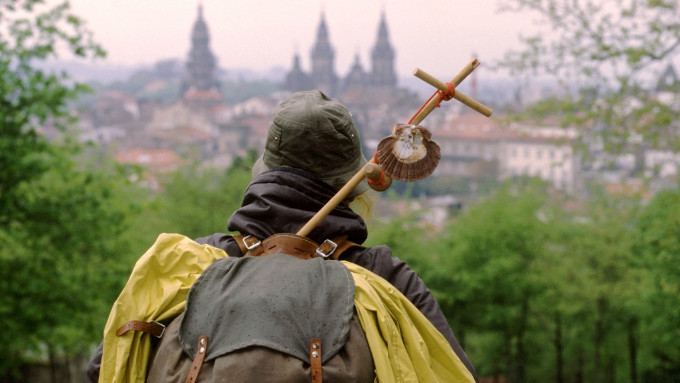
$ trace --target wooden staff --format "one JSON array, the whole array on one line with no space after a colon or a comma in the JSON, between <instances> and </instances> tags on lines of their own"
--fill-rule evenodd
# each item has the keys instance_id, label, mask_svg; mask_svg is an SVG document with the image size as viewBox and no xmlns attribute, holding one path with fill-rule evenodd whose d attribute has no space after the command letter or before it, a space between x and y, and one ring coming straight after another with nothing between
<instances>
[{"instance_id":1,"label":"wooden staff","mask_svg":"<svg viewBox=\"0 0 680 383\"><path fill-rule=\"evenodd\" d=\"M344 201L353 189L366 177L373 180L377 180L381 175L380 171L376 172L374 167L377 166L373 159L372 159L345 184L302 228L296 233L299 236L306 236L339 204Z\"/></svg>"}]
</instances>

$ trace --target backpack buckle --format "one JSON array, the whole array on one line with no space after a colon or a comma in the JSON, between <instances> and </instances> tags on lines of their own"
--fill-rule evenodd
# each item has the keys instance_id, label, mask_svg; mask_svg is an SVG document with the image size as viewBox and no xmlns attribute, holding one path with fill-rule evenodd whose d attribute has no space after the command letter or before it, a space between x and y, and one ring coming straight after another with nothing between
<instances>
[{"instance_id":1,"label":"backpack buckle","mask_svg":"<svg viewBox=\"0 0 680 383\"><path fill-rule=\"evenodd\" d=\"M242 241L247 250L252 250L256 248L261 245L261 241L251 235L246 235L248 236L243 237ZM248 239L249 239L251 238L255 241L251 241L250 245Z\"/></svg>"},{"instance_id":2,"label":"backpack buckle","mask_svg":"<svg viewBox=\"0 0 680 383\"><path fill-rule=\"evenodd\" d=\"M334 242L328 239L326 239L316 250L316 255L323 258L323 259L327 259L335 252L338 247L338 245ZM331 248L327 250L324 248L327 248L329 247Z\"/></svg>"},{"instance_id":3,"label":"backpack buckle","mask_svg":"<svg viewBox=\"0 0 680 383\"><path fill-rule=\"evenodd\" d=\"M160 333L151 334L156 337L160 339L164 335L166 328L167 327L163 324L157 321L151 321L151 323L153 323L158 326L157 327L161 328L161 329Z\"/></svg>"}]
</instances>

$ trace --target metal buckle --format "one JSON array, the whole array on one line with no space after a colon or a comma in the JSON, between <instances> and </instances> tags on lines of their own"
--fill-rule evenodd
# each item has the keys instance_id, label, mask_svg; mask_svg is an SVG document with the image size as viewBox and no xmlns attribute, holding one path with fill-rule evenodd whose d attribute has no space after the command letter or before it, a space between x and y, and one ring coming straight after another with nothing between
<instances>
[{"instance_id":1,"label":"metal buckle","mask_svg":"<svg viewBox=\"0 0 680 383\"><path fill-rule=\"evenodd\" d=\"M257 240L257 242L252 245L249 245L246 241L247 239L253 237L251 236L253 235L248 235L244 237L243 237L242 241L247 250L251 250L261 245L261 241L254 237L253 238Z\"/></svg>"},{"instance_id":2,"label":"metal buckle","mask_svg":"<svg viewBox=\"0 0 680 383\"><path fill-rule=\"evenodd\" d=\"M155 321L151 321L151 323L153 323L162 327L162 329L161 333L157 336L154 335L155 337L159 339L163 336L166 329L166 326L163 324L159 322Z\"/></svg>"},{"instance_id":3,"label":"metal buckle","mask_svg":"<svg viewBox=\"0 0 680 383\"><path fill-rule=\"evenodd\" d=\"M321 257L325 259L326 259L332 255L336 250L338 246L337 244L332 241L328 239L326 239L316 250L316 254ZM322 252L320 248L326 243L329 243L332 247L332 248L327 254Z\"/></svg>"}]
</instances>

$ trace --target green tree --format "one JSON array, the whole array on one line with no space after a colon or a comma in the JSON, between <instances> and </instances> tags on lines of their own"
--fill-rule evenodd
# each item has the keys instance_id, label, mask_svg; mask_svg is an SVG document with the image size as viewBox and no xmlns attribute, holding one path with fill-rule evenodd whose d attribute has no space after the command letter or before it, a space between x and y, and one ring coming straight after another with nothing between
<instances>
[{"instance_id":1,"label":"green tree","mask_svg":"<svg viewBox=\"0 0 680 383\"><path fill-rule=\"evenodd\" d=\"M430 243L434 244L438 240L438 235L419 223L419 218L417 214L409 214L393 217L388 221L376 219L371 222L368 229L369 236L366 242L366 246L373 246L386 245L390 247L393 256L398 258L408 263L409 267L416 271L423 280L427 283L431 276L432 272L435 268L433 263L434 255L431 251L432 247L423 244ZM398 203L396 199L392 203ZM401 202L409 202L407 201L401 200Z\"/></svg>"},{"instance_id":2,"label":"green tree","mask_svg":"<svg viewBox=\"0 0 680 383\"><path fill-rule=\"evenodd\" d=\"M16 190L23 197L18 201L17 214L10 225L0 230L8 246L4 246L0 258L2 286L0 323L11 330L0 335L5 346L0 357L0 374L35 357L41 361L43 349L54 364L62 363L73 357L85 354L91 345L99 339L110 306L129 273L130 253L133 247L126 231L139 206L132 202L137 198L136 188L130 186L115 168L90 170L81 169L76 160L69 157L61 157L38 179L22 183Z\"/></svg>"},{"instance_id":3,"label":"green tree","mask_svg":"<svg viewBox=\"0 0 680 383\"><path fill-rule=\"evenodd\" d=\"M55 371L58 363L84 353L98 339L109 308L127 275L127 262L121 262L130 249L125 230L138 207L133 202L139 191L127 182L124 174L114 165L83 157L79 147L68 140L67 129L74 122L67 105L87 88L72 81L64 74L49 73L39 68L39 64L63 51L83 58L103 56L103 51L92 39L82 20L70 11L68 2L49 7L39 0L0 0L0 281L0 323L6 330L0 336L0 376L18 372L23 363L49 358ZM65 134L61 142L49 142L39 130L52 127ZM95 169L86 167L95 163L102 165Z\"/></svg>"},{"instance_id":4,"label":"green tree","mask_svg":"<svg viewBox=\"0 0 680 383\"><path fill-rule=\"evenodd\" d=\"M504 376L511 382L534 381L578 382L597 381L637 381L641 375L638 369L648 358L641 326L646 305L642 299L647 272L636 264L632 249L634 222L639 202L636 198L623 197L586 200L569 200L546 191L541 184L516 182L508 184L452 222L445 237L428 250L431 260L428 282L456 333L482 376Z\"/></svg>"},{"instance_id":5,"label":"green tree","mask_svg":"<svg viewBox=\"0 0 680 383\"><path fill-rule=\"evenodd\" d=\"M606 150L617 152L632 145L670 146L678 149L680 142L677 117L680 112L677 96L680 89L674 89L675 100L667 100L657 97L652 91L662 72L680 50L680 2L669 0L596 1L592 0L579 1L503 0L502 10L513 12L527 12L536 16L536 31L520 37L525 45L523 49L508 52L498 65L527 80L531 78L547 78L553 80L561 92L536 104L532 111L541 115L562 116L562 124L577 127L601 140Z\"/></svg>"},{"instance_id":6,"label":"green tree","mask_svg":"<svg viewBox=\"0 0 680 383\"><path fill-rule=\"evenodd\" d=\"M68 112L68 102L75 99L85 89L82 85L69 81L66 74L50 74L36 67L37 63L57 56L57 51L64 47L80 57L103 56L103 50L91 40L91 34L84 26L82 20L70 12L67 2L46 10L42 0L0 0L0 111L0 224L9 224L15 211L16 202L22 197L14 191L23 183L37 178L48 169L53 159L52 149L44 137L36 130L48 122L58 128L62 128L73 121Z\"/></svg>"},{"instance_id":7,"label":"green tree","mask_svg":"<svg viewBox=\"0 0 680 383\"><path fill-rule=\"evenodd\" d=\"M430 286L438 292L440 304L458 335L465 330L465 344L482 377L505 375L512 382L526 381L533 340L527 336L535 297L543 287L533 265L545 250L544 244L545 228L537 215L546 198L541 186L531 185L526 187L518 185L507 185L480 204L472 207L450 227L448 240L444 243L437 258L438 276Z\"/></svg>"},{"instance_id":8,"label":"green tree","mask_svg":"<svg viewBox=\"0 0 680 383\"><path fill-rule=\"evenodd\" d=\"M0 127L1 131L0 140L0 223L6 225L11 223L17 201L21 198L14 192L24 182L39 178L49 167L54 154L46 139L36 130L48 122L62 129L65 123L72 121L68 116L67 103L75 98L84 88L80 85L68 82L65 74L49 74L35 67L36 63L57 56L57 50L64 45L78 56L103 55L101 49L90 40L88 31L83 28L82 20L69 12L68 5L64 3L46 10L41 0L1 0L0 5L0 111Z\"/></svg>"},{"instance_id":9,"label":"green tree","mask_svg":"<svg viewBox=\"0 0 680 383\"><path fill-rule=\"evenodd\" d=\"M642 372L646 381L676 381L680 380L680 292L680 192L675 190L659 193L645 208L637 224L636 251L640 266L650 271L649 289L643 296L645 303L641 312L643 323L640 337L648 348L651 358L645 360L645 368Z\"/></svg>"},{"instance_id":10,"label":"green tree","mask_svg":"<svg viewBox=\"0 0 680 383\"><path fill-rule=\"evenodd\" d=\"M551 248L542 267L549 272L554 281L544 293L547 302L552 300L555 304L540 319L547 330L554 329L553 341L559 381L566 381L569 371L587 381L637 381L637 357L640 347L638 340L641 284L644 274L635 265L632 248L633 224L639 203L638 199L625 196L600 195L597 199L575 201L577 208L555 213L550 222L550 240Z\"/></svg>"}]
</instances>

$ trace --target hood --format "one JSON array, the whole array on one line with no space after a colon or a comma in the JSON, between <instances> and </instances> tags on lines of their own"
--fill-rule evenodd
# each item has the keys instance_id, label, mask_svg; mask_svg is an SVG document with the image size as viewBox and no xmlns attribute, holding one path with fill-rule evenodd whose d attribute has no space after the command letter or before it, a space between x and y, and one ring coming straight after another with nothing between
<instances>
[{"instance_id":1,"label":"hood","mask_svg":"<svg viewBox=\"0 0 680 383\"><path fill-rule=\"evenodd\" d=\"M227 226L229 231L253 236L262 239L277 233L295 233L307 223L335 194L335 190L329 185L310 174L293 168L276 168L260 174L253 178L246 190L241 207L229 218ZM363 219L346 205L341 203L307 236L318 243L346 234L349 240L358 244L363 243L367 237L366 225Z\"/></svg>"}]
</instances>

